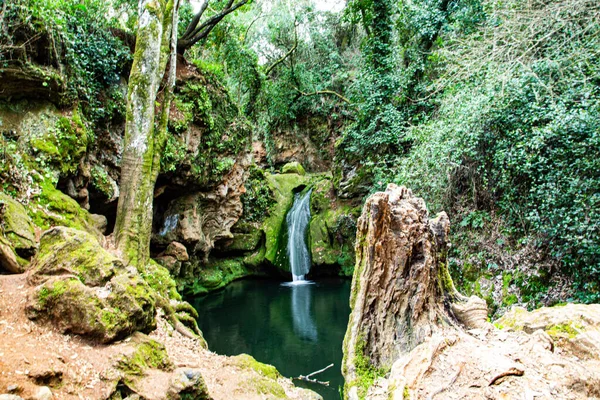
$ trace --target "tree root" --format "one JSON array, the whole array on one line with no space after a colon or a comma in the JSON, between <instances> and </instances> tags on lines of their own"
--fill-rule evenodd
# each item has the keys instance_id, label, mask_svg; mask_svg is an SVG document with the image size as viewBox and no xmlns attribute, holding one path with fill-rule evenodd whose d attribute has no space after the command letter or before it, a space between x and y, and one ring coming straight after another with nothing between
<instances>
[{"instance_id":1,"label":"tree root","mask_svg":"<svg viewBox=\"0 0 600 400\"><path fill-rule=\"evenodd\" d=\"M163 309L165 314L164 316L177 332L188 338L198 340L200 344L203 348L207 348L207 344L200 329L197 324L196 319L198 315L195 309L188 302L178 302L174 304L169 300L164 298L161 296L157 303L157 305Z\"/></svg>"}]
</instances>

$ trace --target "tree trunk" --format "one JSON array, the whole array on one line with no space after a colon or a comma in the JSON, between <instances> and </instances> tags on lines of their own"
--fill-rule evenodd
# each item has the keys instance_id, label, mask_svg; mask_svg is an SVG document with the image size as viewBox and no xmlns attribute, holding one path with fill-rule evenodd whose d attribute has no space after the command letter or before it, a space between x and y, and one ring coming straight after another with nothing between
<instances>
[{"instance_id":1,"label":"tree trunk","mask_svg":"<svg viewBox=\"0 0 600 400\"><path fill-rule=\"evenodd\" d=\"M160 155L165 143L168 115L174 82L174 77L176 65L175 52L179 0L140 0L136 50L130 75L126 114L125 138L121 167L120 197L119 197L115 230L117 247L123 259L129 264L137 267L145 265L149 259L149 249L152 225L154 187L160 167ZM162 107L157 116L155 108L159 89L169 59L170 63L169 75L163 96Z\"/></svg>"},{"instance_id":2,"label":"tree trunk","mask_svg":"<svg viewBox=\"0 0 600 400\"><path fill-rule=\"evenodd\" d=\"M364 397L354 392L368 376L384 375L401 355L409 352L434 334L449 326L456 326L459 322L473 326L485 324L488 309L482 300L472 299L465 308L467 299L456 291L447 269L447 238L449 231L449 220L444 211L430 221L424 199L415 197L409 189L390 184L385 192L377 193L368 198L358 223L356 246L356 265L353 278L350 303L352 310L344 343L343 373L346 381L346 395L351 398Z\"/></svg>"}]
</instances>

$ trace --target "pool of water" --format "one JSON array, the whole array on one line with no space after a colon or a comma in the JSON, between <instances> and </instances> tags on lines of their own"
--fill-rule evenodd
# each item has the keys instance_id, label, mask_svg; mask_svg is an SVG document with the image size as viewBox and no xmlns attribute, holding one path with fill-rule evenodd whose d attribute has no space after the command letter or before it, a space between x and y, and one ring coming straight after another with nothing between
<instances>
[{"instance_id":1,"label":"pool of water","mask_svg":"<svg viewBox=\"0 0 600 400\"><path fill-rule=\"evenodd\" d=\"M266 280L246 280L234 282L221 291L206 296L189 299L199 314L198 323L211 350L224 355L250 354L259 361L274 365L284 376L295 377L311 373L333 363L333 367L313 378L330 382L330 387L294 380L297 385L317 391L327 400L339 400L339 388L343 386L343 378L341 374L342 346L350 311L349 306L350 280L325 280L303 285L288 285Z\"/></svg>"}]
</instances>

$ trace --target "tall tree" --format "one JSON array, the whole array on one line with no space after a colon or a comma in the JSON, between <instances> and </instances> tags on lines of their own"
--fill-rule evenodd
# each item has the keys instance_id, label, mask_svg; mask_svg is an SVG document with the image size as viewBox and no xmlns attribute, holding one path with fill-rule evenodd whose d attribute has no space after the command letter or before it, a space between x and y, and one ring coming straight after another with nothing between
<instances>
[{"instance_id":1,"label":"tall tree","mask_svg":"<svg viewBox=\"0 0 600 400\"><path fill-rule=\"evenodd\" d=\"M127 102L125 136L121 170L120 194L117 211L116 229L116 240L117 248L126 262L137 267L145 265L149 260L149 249L152 224L154 187L160 168L160 157L166 141L166 133L169 110L175 82L177 33L179 0L140 0L136 48L130 75ZM159 91L168 64L169 66L166 82L160 95ZM162 99L162 104L157 108L156 103L158 98Z\"/></svg>"}]
</instances>

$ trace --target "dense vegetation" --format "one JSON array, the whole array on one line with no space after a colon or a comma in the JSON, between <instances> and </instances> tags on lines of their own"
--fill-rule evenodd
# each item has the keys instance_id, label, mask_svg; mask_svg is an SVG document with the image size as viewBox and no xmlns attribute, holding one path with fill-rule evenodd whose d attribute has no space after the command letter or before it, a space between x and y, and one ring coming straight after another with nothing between
<instances>
[{"instance_id":1,"label":"dense vegetation","mask_svg":"<svg viewBox=\"0 0 600 400\"><path fill-rule=\"evenodd\" d=\"M224 85L238 109L227 109L251 129L236 129L231 137L225 135L227 128L213 116L222 104L213 104L202 87L181 88L175 104L204 112L213 121L195 165L205 167L206 182L216 181L232 167L234 154L241 151L244 140L236 137L252 130L253 139L262 141L272 168L276 167L277 133L308 130L323 159L330 160L338 195L356 200L393 182L409 186L427 201L433 211L448 210L454 225L453 271L465 290L478 292L479 277L501 276L502 283L513 283L521 288L519 300L533 305L544 301L546 289L565 278L575 284L563 297L590 302L600 300L600 5L595 0L412 0L349 0L343 11L324 10L311 1L260 1L248 2L211 27L211 33L186 50L185 58L208 76L207 81ZM83 117L81 127L102 123L124 114L124 95L118 81L128 76L136 16L135 1L11 0L2 3L1 68L10 68L47 49L44 63L58 68L65 82L64 101L77 103ZM253 170L245 204L252 208L246 218L252 222L269 209L269 197L260 187L260 173ZM163 171L173 172L186 151L176 139L183 127L172 121L162 163ZM185 1L180 11L180 37L184 36L195 10ZM204 17L211 18L232 4L226 0L211 1ZM36 48L32 47L40 30L52 40Z\"/></svg>"}]
</instances>

